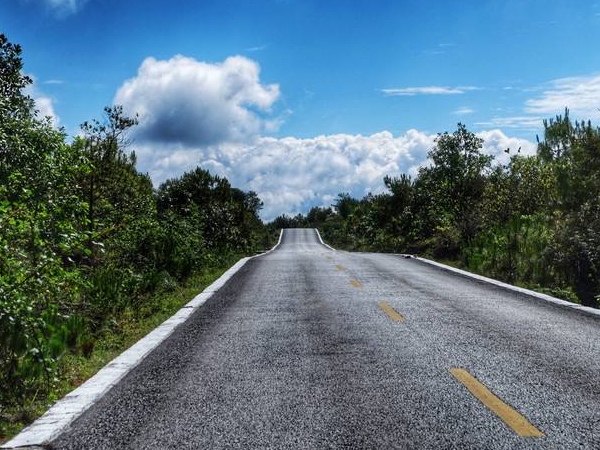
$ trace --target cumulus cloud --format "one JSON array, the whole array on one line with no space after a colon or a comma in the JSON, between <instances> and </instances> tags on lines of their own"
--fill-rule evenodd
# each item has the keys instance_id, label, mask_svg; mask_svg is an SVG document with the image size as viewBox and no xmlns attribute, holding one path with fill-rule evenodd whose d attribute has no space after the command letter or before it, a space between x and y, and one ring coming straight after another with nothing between
<instances>
[{"instance_id":1,"label":"cumulus cloud","mask_svg":"<svg viewBox=\"0 0 600 450\"><path fill-rule=\"evenodd\" d=\"M243 189L256 191L265 204L262 218L269 220L282 213L304 212L312 206L329 206L338 193L347 192L356 197L361 197L369 192L380 192L384 191L383 180L384 175L396 176L402 173L416 174L419 168L427 163L427 153L433 147L436 136L412 129L397 137L386 131L367 136L344 134L318 136L310 139L261 137L251 143L241 144L226 143L206 148L187 148L181 145L168 151L161 145L147 145L136 148L140 169L149 172L155 184L175 176L198 165L210 171L227 177L234 185ZM478 134L485 140L484 152L499 157L502 163L509 159L504 150L509 147L515 152L520 146L522 154L535 153L535 144L525 140L508 137L499 129Z\"/></svg>"},{"instance_id":2,"label":"cumulus cloud","mask_svg":"<svg viewBox=\"0 0 600 450\"><path fill-rule=\"evenodd\" d=\"M494 130L485 131L478 133L478 136L484 140L483 153L494 156L495 158L495 162L499 164L507 164L511 156L518 152L522 155L526 156L535 155L537 150L537 144L529 140L507 136L505 133L498 129L492 129ZM510 149L510 154L504 150Z\"/></svg>"},{"instance_id":3,"label":"cumulus cloud","mask_svg":"<svg viewBox=\"0 0 600 450\"><path fill-rule=\"evenodd\" d=\"M60 120L58 116L55 112L53 102L51 98L46 96L40 96L34 97L35 107L37 111L37 117L42 118L50 117L52 123L54 127L58 127Z\"/></svg>"},{"instance_id":4,"label":"cumulus cloud","mask_svg":"<svg viewBox=\"0 0 600 450\"><path fill-rule=\"evenodd\" d=\"M420 87L414 87L396 88L380 89L387 96L404 96L427 95L448 95L463 94L470 91L478 90L479 88L472 86L449 87L445 86L424 86Z\"/></svg>"},{"instance_id":5,"label":"cumulus cloud","mask_svg":"<svg viewBox=\"0 0 600 450\"><path fill-rule=\"evenodd\" d=\"M114 100L116 104L121 104L130 115L139 114L140 124L136 131L136 138L142 141L182 144L188 146L200 146L213 145L225 142L246 142L264 131L276 129L279 118L269 119L268 114L279 95L279 88L277 84L264 85L259 82L260 68L256 62L241 56L234 56L216 64L198 61L192 58L178 55L168 60L157 60L151 57L144 60L135 77L125 82L118 91Z\"/></svg>"},{"instance_id":6,"label":"cumulus cloud","mask_svg":"<svg viewBox=\"0 0 600 450\"><path fill-rule=\"evenodd\" d=\"M260 82L260 68L256 62L241 56L231 57L220 63L207 63L183 56L176 56L168 60L145 59L136 76L123 84L115 95L115 103L123 105L127 114L140 113L140 123L133 137L140 171L148 172L156 185L199 166L229 179L233 185L242 189L256 191L264 203L263 218L269 220L282 213L306 212L311 206L329 206L339 193L347 192L356 197L361 197L370 192L376 193L384 191L383 179L385 175L397 176L403 173L416 175L419 168L428 163L427 154L434 145L436 135L412 129L398 136L386 131L365 136L348 134L323 135L312 138L272 137L264 135L275 128L282 117L272 117L271 111L279 96L279 87L275 84L265 85ZM484 152L505 158L504 150L509 147L530 152L535 146L530 142L508 137L498 129L480 134L486 140ZM471 87L444 88L430 87L426 88L408 88L403 95L460 93L475 89Z\"/></svg>"},{"instance_id":7,"label":"cumulus cloud","mask_svg":"<svg viewBox=\"0 0 600 450\"><path fill-rule=\"evenodd\" d=\"M43 119L49 116L54 127L59 127L60 118L55 112L53 99L41 92L38 88L35 76L30 74L29 76L33 81L33 83L25 88L25 94L33 99L35 104L36 115L39 119Z\"/></svg>"},{"instance_id":8,"label":"cumulus cloud","mask_svg":"<svg viewBox=\"0 0 600 450\"><path fill-rule=\"evenodd\" d=\"M554 80L550 84L550 88L544 91L542 97L526 100L525 112L537 114L554 115L562 112L566 106L576 115L583 118L597 118L600 105L600 75L593 76L571 77Z\"/></svg>"}]
</instances>

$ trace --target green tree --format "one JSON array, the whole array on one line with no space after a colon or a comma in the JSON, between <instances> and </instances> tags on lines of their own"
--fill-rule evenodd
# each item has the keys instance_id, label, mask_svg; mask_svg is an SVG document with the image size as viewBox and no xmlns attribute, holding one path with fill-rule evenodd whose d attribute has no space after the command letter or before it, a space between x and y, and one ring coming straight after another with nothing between
<instances>
[{"instance_id":1,"label":"green tree","mask_svg":"<svg viewBox=\"0 0 600 450\"><path fill-rule=\"evenodd\" d=\"M264 235L265 231L258 215L263 203L254 192L244 192L231 186L227 179L212 174L199 167L192 171L187 172L178 178L167 180L158 188L158 204L160 212L171 211L185 218L189 218L192 212L199 212L197 219L202 223L201 232L209 249L222 252L231 251L245 252L255 250L258 241L264 241Z\"/></svg>"},{"instance_id":2,"label":"green tree","mask_svg":"<svg viewBox=\"0 0 600 450\"><path fill-rule=\"evenodd\" d=\"M64 133L54 129L49 120L37 119L34 102L22 91L32 81L22 74L21 47L10 43L3 34L0 38L0 169L0 367L0 384L6 388L0 391L0 401L4 404L17 400L22 401L28 393L39 389L41 381L47 391L51 388L58 359L67 346L74 339L69 330L69 314L80 301L80 291L84 284L74 260L76 254L81 252L86 236L83 232L87 204L78 197L77 177L88 170L86 159L66 143Z\"/></svg>"},{"instance_id":3,"label":"green tree","mask_svg":"<svg viewBox=\"0 0 600 450\"><path fill-rule=\"evenodd\" d=\"M420 218L419 222L424 236L434 230L442 242L442 246L449 255L456 254L460 246L474 237L480 227L479 204L484 192L487 174L491 165L492 157L482 153L483 140L467 130L465 126L459 123L457 131L451 134L445 133L438 135L435 146L428 154L432 164L419 170L419 175L415 185Z\"/></svg>"},{"instance_id":4,"label":"green tree","mask_svg":"<svg viewBox=\"0 0 600 450\"><path fill-rule=\"evenodd\" d=\"M555 260L567 281L573 285L578 296L584 305L597 307L600 289L600 130L589 122L572 124L567 110L564 115L544 123L545 127L544 140L539 144L538 153L541 159L553 169L555 175L557 194L556 208L558 212L556 241L553 247Z\"/></svg>"},{"instance_id":5,"label":"green tree","mask_svg":"<svg viewBox=\"0 0 600 450\"><path fill-rule=\"evenodd\" d=\"M125 225L127 221L153 209L153 190L149 177L139 174L135 169L136 160L135 153L127 151L127 131L137 124L137 119L125 116L121 106L105 107L105 120L101 122L97 120L86 122L81 126L83 136L75 141L74 146L85 154L91 166L91 170L84 176L81 182L88 205L88 248L91 256L89 261L91 265L95 265L99 244L108 235Z\"/></svg>"}]
</instances>

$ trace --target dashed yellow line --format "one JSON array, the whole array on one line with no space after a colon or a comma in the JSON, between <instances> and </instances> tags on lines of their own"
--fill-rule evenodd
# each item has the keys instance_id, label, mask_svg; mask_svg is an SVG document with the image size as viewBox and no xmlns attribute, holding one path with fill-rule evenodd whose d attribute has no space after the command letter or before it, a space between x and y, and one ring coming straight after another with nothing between
<instances>
[{"instance_id":1,"label":"dashed yellow line","mask_svg":"<svg viewBox=\"0 0 600 450\"><path fill-rule=\"evenodd\" d=\"M336 270L340 271L344 271L345 269L345 267L341 265L337 264L335 266Z\"/></svg>"},{"instance_id":2,"label":"dashed yellow line","mask_svg":"<svg viewBox=\"0 0 600 450\"><path fill-rule=\"evenodd\" d=\"M379 308L386 314L394 321L399 322L403 322L405 319L405 317L399 313L390 305L386 302L382 301L378 303Z\"/></svg>"},{"instance_id":3,"label":"dashed yellow line","mask_svg":"<svg viewBox=\"0 0 600 450\"><path fill-rule=\"evenodd\" d=\"M545 435L534 426L523 416L496 396L484 385L472 376L466 369L454 368L449 370L454 377L464 385L477 399L498 416L521 437L540 437Z\"/></svg>"},{"instance_id":4,"label":"dashed yellow line","mask_svg":"<svg viewBox=\"0 0 600 450\"><path fill-rule=\"evenodd\" d=\"M362 289L362 283L358 280L354 278L351 278L350 280L350 284L356 288L358 289Z\"/></svg>"}]
</instances>

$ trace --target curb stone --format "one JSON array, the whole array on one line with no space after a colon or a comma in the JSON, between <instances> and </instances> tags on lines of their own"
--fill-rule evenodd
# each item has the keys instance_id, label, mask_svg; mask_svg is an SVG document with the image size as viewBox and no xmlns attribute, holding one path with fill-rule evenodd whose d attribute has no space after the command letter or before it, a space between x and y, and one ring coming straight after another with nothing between
<instances>
[{"instance_id":1,"label":"curb stone","mask_svg":"<svg viewBox=\"0 0 600 450\"><path fill-rule=\"evenodd\" d=\"M107 392L138 365L156 348L175 331L178 326L183 323L250 260L267 254L275 250L281 243L283 230L281 230L277 244L271 249L266 252L249 257L242 258L199 294L181 308L172 316L122 353L111 361L85 382L58 401L43 415L6 443L0 446L1 449L42 450L49 447L49 443L65 431L80 416L103 397Z\"/></svg>"}]
</instances>

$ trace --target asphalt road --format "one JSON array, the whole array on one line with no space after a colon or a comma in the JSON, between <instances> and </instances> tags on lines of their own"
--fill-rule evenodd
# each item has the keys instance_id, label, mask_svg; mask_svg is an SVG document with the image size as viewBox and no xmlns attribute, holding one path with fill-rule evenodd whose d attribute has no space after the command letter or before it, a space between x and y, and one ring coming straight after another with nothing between
<instances>
[{"instance_id":1,"label":"asphalt road","mask_svg":"<svg viewBox=\"0 0 600 450\"><path fill-rule=\"evenodd\" d=\"M401 256L333 251L321 245L313 229L285 230L280 247L270 253L250 261L215 295L156 350L52 444L57 449L350 448L465 449L600 449L600 320L462 277Z\"/></svg>"}]
</instances>

